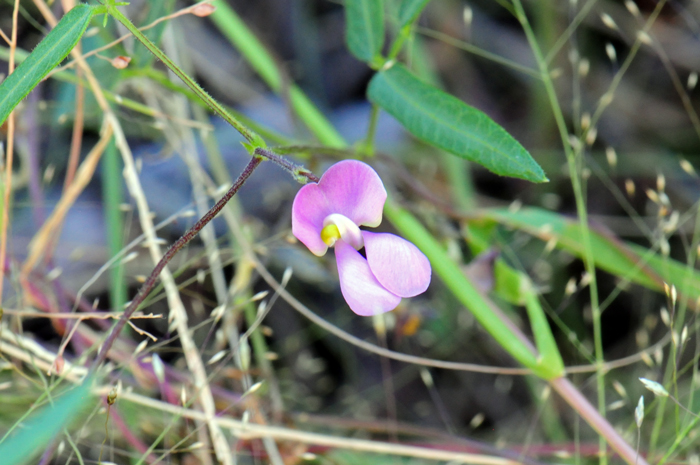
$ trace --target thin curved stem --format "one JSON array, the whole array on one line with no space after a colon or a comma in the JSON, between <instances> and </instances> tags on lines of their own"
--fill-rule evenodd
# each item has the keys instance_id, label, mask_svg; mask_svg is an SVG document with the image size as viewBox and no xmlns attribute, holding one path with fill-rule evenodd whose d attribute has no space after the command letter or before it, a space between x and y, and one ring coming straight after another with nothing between
<instances>
[{"instance_id":1,"label":"thin curved stem","mask_svg":"<svg viewBox=\"0 0 700 465\"><path fill-rule=\"evenodd\" d=\"M261 162L261 158L253 157L238 178L224 196L180 238L170 246L144 283L121 317L113 327L107 338L104 342L90 370L92 372L96 371L105 360L109 350L129 319L154 287L161 272L177 253L180 250L196 236L198 232L212 220L238 191Z\"/></svg>"}]
</instances>

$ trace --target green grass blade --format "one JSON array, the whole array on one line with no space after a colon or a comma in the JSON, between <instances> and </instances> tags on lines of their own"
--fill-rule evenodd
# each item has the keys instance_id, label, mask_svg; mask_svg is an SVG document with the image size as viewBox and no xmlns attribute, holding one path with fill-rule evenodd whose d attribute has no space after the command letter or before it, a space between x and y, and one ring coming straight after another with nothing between
<instances>
[{"instance_id":1,"label":"green grass blade","mask_svg":"<svg viewBox=\"0 0 700 465\"><path fill-rule=\"evenodd\" d=\"M420 80L402 65L396 64L389 69L378 73L372 78L368 91L369 99L395 117L408 131L421 140L461 157L477 163L497 174L525 179L534 182L544 182L548 180L541 168L524 148L499 125L482 112L466 104L460 100Z\"/></svg>"},{"instance_id":2,"label":"green grass blade","mask_svg":"<svg viewBox=\"0 0 700 465\"><path fill-rule=\"evenodd\" d=\"M281 94L284 90L282 84L282 76L272 56L231 7L223 2L218 2L216 11L209 17L219 29L244 57L250 65L273 91ZM308 97L295 85L289 85L288 90L288 96L293 110L320 142L331 147L344 147L348 144Z\"/></svg>"},{"instance_id":3,"label":"green grass blade","mask_svg":"<svg viewBox=\"0 0 700 465\"><path fill-rule=\"evenodd\" d=\"M671 259L662 257L643 247L637 245L624 243L612 235L590 228L591 246L597 267L621 278L656 291L663 292L663 283L674 284L680 295L693 302L700 297L700 273L694 270L689 270L685 264ZM545 241L556 240L558 248L565 250L582 259L585 251L581 239L581 227L578 221L538 208L523 208L516 212L500 209L487 210L481 213L481 219L489 219L516 229L522 230Z\"/></svg>"},{"instance_id":4,"label":"green grass blade","mask_svg":"<svg viewBox=\"0 0 700 465\"><path fill-rule=\"evenodd\" d=\"M381 53L384 42L384 21L383 0L345 0L346 42L349 49L356 58L368 63L381 61Z\"/></svg>"},{"instance_id":5,"label":"green grass blade","mask_svg":"<svg viewBox=\"0 0 700 465\"><path fill-rule=\"evenodd\" d=\"M0 85L0 125L4 122L12 111L19 103L43 78L67 56L81 38L97 8L89 5L79 4L68 12L31 53Z\"/></svg>"},{"instance_id":6,"label":"green grass blade","mask_svg":"<svg viewBox=\"0 0 700 465\"><path fill-rule=\"evenodd\" d=\"M102 162L102 188L104 207L103 205L107 239L110 257L116 256L124 246L124 227L123 216L120 206L124 198L122 182L123 182L122 174L123 170L122 162L114 141L111 141L105 151ZM116 265L110 268L110 303L114 311L122 311L127 300L127 291L124 273L124 266L120 260Z\"/></svg>"},{"instance_id":7,"label":"green grass blade","mask_svg":"<svg viewBox=\"0 0 700 465\"><path fill-rule=\"evenodd\" d=\"M26 463L35 455L43 451L51 439L71 420L77 417L83 409L91 405L90 390L92 383L91 379L85 379L82 385L72 390L63 396L59 397L53 402L53 406L49 405L33 415L10 435L4 442L0 443L0 455L3 465L18 465Z\"/></svg>"}]
</instances>

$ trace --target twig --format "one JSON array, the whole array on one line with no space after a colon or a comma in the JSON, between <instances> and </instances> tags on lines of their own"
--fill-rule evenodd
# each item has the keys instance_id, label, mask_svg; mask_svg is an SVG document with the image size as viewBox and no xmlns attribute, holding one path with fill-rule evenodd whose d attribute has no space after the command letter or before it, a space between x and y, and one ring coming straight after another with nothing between
<instances>
[{"instance_id":1,"label":"twig","mask_svg":"<svg viewBox=\"0 0 700 465\"><path fill-rule=\"evenodd\" d=\"M202 4L210 3L214 0L205 0L168 15L162 17L155 20L151 23L140 28L139 31L145 31L154 27L160 23L167 20L173 19L186 14L190 14L192 10ZM103 51L111 48L129 38L133 36L130 32L109 43L81 56L86 59ZM57 67L49 73L47 77L49 77L54 73L66 70L76 65L77 60L74 60L61 67Z\"/></svg>"},{"instance_id":2,"label":"twig","mask_svg":"<svg viewBox=\"0 0 700 465\"><path fill-rule=\"evenodd\" d=\"M127 321L153 288L160 274L168 263L177 253L183 247L195 237L197 233L217 215L225 205L238 191L262 160L255 156L249 163L236 181L225 195L201 218L182 236L170 246L139 290L136 296L124 312L122 318L115 324L91 367L93 372L105 361L107 353Z\"/></svg>"},{"instance_id":3,"label":"twig","mask_svg":"<svg viewBox=\"0 0 700 465\"><path fill-rule=\"evenodd\" d=\"M116 263L123 259L126 260L124 257L128 254L127 253L140 244L144 243L146 236L142 233L128 244L115 255L101 266L81 287L78 291L74 299L75 303L73 307L73 312L77 309L84 293L91 286L109 269ZM154 226L154 231L157 231L169 225L179 218L184 217L183 213L179 212L172 215ZM122 315L121 311L118 316Z\"/></svg>"},{"instance_id":4,"label":"twig","mask_svg":"<svg viewBox=\"0 0 700 465\"><path fill-rule=\"evenodd\" d=\"M297 442L327 447L392 455L421 458L438 461L452 461L456 463L468 463L478 465L514 465L523 463L519 461L485 455L450 451L440 449L388 443L384 442L333 436L296 430L288 428L255 424L226 417L218 417L213 420L223 428L228 428L237 435L247 439L269 437L278 440ZM131 392L121 392L119 398L140 405L187 418L203 420L204 416L201 412L170 404ZM104 395L112 387L106 387L98 390L99 395Z\"/></svg>"},{"instance_id":5,"label":"twig","mask_svg":"<svg viewBox=\"0 0 700 465\"><path fill-rule=\"evenodd\" d=\"M39 312L20 310L5 309L3 309L3 313L7 315L13 315L26 318L71 319L89 320L92 319L117 319L123 317L123 312L95 312L73 313L68 313L64 312L60 313L53 313ZM141 312L136 312L130 316L130 320L141 319L158 319L163 318L163 314L145 314Z\"/></svg>"},{"instance_id":6,"label":"twig","mask_svg":"<svg viewBox=\"0 0 700 465\"><path fill-rule=\"evenodd\" d=\"M12 44L12 42L10 38L8 38L8 37L0 27L0 36L10 47Z\"/></svg>"},{"instance_id":7,"label":"twig","mask_svg":"<svg viewBox=\"0 0 700 465\"><path fill-rule=\"evenodd\" d=\"M163 272L163 281L166 291L170 309L180 336L187 364L194 375L196 386L200 392L200 398L218 458L226 464L233 463L228 446L218 426L213 420L216 410L211 392L206 382L206 372L196 347L189 333L186 314L173 279L166 266L181 248L194 238L201 229L212 220L238 191L262 160L257 157L252 158L237 180L221 199L160 257L160 251L156 242L148 207L139 184L133 161L130 157L125 157L127 184L133 195L137 194L136 199L144 231L154 237L148 237L153 258L158 261L154 269L126 310L123 317L115 324L104 342L96 359L91 367L91 372L95 372L105 360L109 350L126 323L129 316L135 311L155 285L159 275ZM118 138L117 145L127 150L126 140Z\"/></svg>"},{"instance_id":8,"label":"twig","mask_svg":"<svg viewBox=\"0 0 700 465\"><path fill-rule=\"evenodd\" d=\"M53 358L50 362L44 358L39 358L35 357L15 345L0 340L0 352L8 354L11 357L29 364L34 364L45 373L53 367ZM88 371L82 367L73 365L66 361L63 368L62 376L74 383L81 383ZM52 353L51 357L55 357Z\"/></svg>"},{"instance_id":9,"label":"twig","mask_svg":"<svg viewBox=\"0 0 700 465\"><path fill-rule=\"evenodd\" d=\"M278 155L267 149L259 147L255 149L255 154L271 161L290 173L296 180L300 177L312 182L317 183L321 180L316 175L301 165L298 165L293 163L287 159Z\"/></svg>"},{"instance_id":10,"label":"twig","mask_svg":"<svg viewBox=\"0 0 700 465\"><path fill-rule=\"evenodd\" d=\"M170 281L164 281L167 287L168 282L175 288L175 296L178 301L177 290L171 275L166 270L167 263L175 256L177 252L196 236L198 232L216 216L226 204L237 192L261 162L261 158L253 157L239 177L226 194L178 240L170 247L158 262L151 274L144 283L136 296L125 311L123 316L113 327L103 344L90 370L93 374L106 359L108 352L129 318L143 301L154 286L161 272L165 271ZM212 395L205 381L204 385L197 381L206 380L206 373L193 341L189 335L186 318L182 303L172 302L171 293L168 293L169 301L180 336L187 362L191 370L195 371L195 381L200 392L204 410L203 416L209 427L213 442L217 451L217 457L226 463L232 463L229 450L222 433L214 420L215 408ZM141 213L141 218L150 221L147 208L145 214ZM151 249L158 251L158 245L151 239ZM226 445L226 449L222 450L220 445ZM153 228L151 223L150 229L152 233ZM133 165L132 159L129 165Z\"/></svg>"}]
</instances>

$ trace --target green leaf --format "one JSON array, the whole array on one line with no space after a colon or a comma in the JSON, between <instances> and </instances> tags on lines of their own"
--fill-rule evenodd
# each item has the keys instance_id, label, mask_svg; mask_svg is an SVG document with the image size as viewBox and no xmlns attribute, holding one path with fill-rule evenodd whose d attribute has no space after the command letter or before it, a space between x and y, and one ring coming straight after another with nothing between
<instances>
[{"instance_id":1,"label":"green leaf","mask_svg":"<svg viewBox=\"0 0 700 465\"><path fill-rule=\"evenodd\" d=\"M423 10L430 0L403 0L401 3L398 16L399 20L399 26L400 28L412 23L417 19L421 12Z\"/></svg>"},{"instance_id":2,"label":"green leaf","mask_svg":"<svg viewBox=\"0 0 700 465\"><path fill-rule=\"evenodd\" d=\"M48 73L62 61L78 42L89 24L97 8L83 4L79 4L65 14L53 30L47 35L24 61L0 85L0 124L4 123L11 112L17 105Z\"/></svg>"},{"instance_id":3,"label":"green leaf","mask_svg":"<svg viewBox=\"0 0 700 465\"><path fill-rule=\"evenodd\" d=\"M466 104L460 100L420 80L402 65L396 64L389 69L378 73L371 80L368 91L369 99L393 116L410 132L419 139L461 157L475 162L499 175L516 177L535 182L544 182L548 180L541 168L524 148L499 125L482 112Z\"/></svg>"},{"instance_id":4,"label":"green leaf","mask_svg":"<svg viewBox=\"0 0 700 465\"><path fill-rule=\"evenodd\" d=\"M82 385L72 390L66 394L54 400L53 406L48 406L34 414L25 421L0 444L0 455L3 465L16 465L27 463L36 454L44 450L51 439L72 419L78 416L84 408L92 406L90 398L90 387L93 381L89 378L84 380Z\"/></svg>"},{"instance_id":5,"label":"green leaf","mask_svg":"<svg viewBox=\"0 0 700 465\"><path fill-rule=\"evenodd\" d=\"M660 256L641 246L623 242L611 234L593 228L589 228L591 246L597 267L623 279L659 292L664 292L663 283L674 284L681 296L691 302L695 302L700 296L700 272L678 261ZM515 212L504 209L492 209L482 212L480 220L490 219L506 226L524 231L545 241L556 240L556 247L567 251L582 259L585 252L581 238L581 227L579 222L545 210L536 208L523 208Z\"/></svg>"},{"instance_id":6,"label":"green leaf","mask_svg":"<svg viewBox=\"0 0 700 465\"><path fill-rule=\"evenodd\" d=\"M354 56L365 62L371 62L379 57L384 43L384 32L383 1L379 0L345 0L346 24L346 41L349 49Z\"/></svg>"}]
</instances>

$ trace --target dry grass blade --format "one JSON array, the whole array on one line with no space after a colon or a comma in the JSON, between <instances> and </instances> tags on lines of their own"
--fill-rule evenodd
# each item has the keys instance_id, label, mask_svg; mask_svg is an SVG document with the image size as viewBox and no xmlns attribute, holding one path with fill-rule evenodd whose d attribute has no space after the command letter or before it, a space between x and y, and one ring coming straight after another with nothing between
<instances>
[{"instance_id":1,"label":"dry grass blade","mask_svg":"<svg viewBox=\"0 0 700 465\"><path fill-rule=\"evenodd\" d=\"M78 319L82 320L97 319L118 319L122 317L123 313L121 312L95 312L73 313L53 313L39 312L27 310L2 309L4 314L27 318L39 318L62 319ZM136 312L128 319L158 319L163 318L163 314L145 314L140 312Z\"/></svg>"},{"instance_id":2,"label":"dry grass blade","mask_svg":"<svg viewBox=\"0 0 700 465\"><path fill-rule=\"evenodd\" d=\"M142 32L148 30L165 21L173 19L183 15L190 14L199 7L204 4L209 4L212 0L205 0L170 14L157 19L151 23L138 29ZM132 36L132 33L128 33L103 46L90 51L81 57L86 58L97 55L101 52L109 49L117 45ZM76 65L77 59L61 67L59 67L49 73L49 75L68 69Z\"/></svg>"},{"instance_id":3,"label":"dry grass blade","mask_svg":"<svg viewBox=\"0 0 700 465\"><path fill-rule=\"evenodd\" d=\"M87 156L81 165L74 181L65 192L51 215L36 234L30 244L29 255L22 268L22 274L25 278L36 265L38 261L49 245L55 238L64 220L65 216L80 194L91 180L102 154L106 148L113 134L112 124L106 123L103 129L100 139Z\"/></svg>"},{"instance_id":4,"label":"dry grass blade","mask_svg":"<svg viewBox=\"0 0 700 465\"><path fill-rule=\"evenodd\" d=\"M368 440L348 438L301 431L294 429L256 424L233 419L228 417L221 416L213 419L219 426L230 430L236 435L245 439L254 439L268 437L276 440L296 442L313 445L358 451L426 459L438 461L452 461L456 463L468 463L476 465L517 465L523 462L485 455L449 451L436 448L428 448ZM130 392L124 392L119 396L124 400L146 407L191 419L204 419L205 415L198 411L181 407ZM101 387L97 392L101 395L105 395L112 387Z\"/></svg>"}]
</instances>

